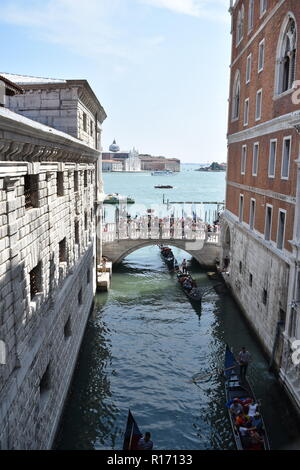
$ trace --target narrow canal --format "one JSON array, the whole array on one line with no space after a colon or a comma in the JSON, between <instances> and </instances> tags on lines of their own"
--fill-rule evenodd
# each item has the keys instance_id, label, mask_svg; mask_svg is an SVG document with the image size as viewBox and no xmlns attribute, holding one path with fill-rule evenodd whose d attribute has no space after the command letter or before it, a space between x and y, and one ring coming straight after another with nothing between
<instances>
[{"instance_id":1,"label":"narrow canal","mask_svg":"<svg viewBox=\"0 0 300 470\"><path fill-rule=\"evenodd\" d=\"M207 296L201 308L191 305L162 260L157 247L150 247L131 254L114 271L112 289L108 294L97 295L95 308L89 320L72 385L55 448L60 449L121 449L128 410L130 408L143 432L150 430L156 449L174 450L235 449L228 421L222 375L218 372L223 366L225 346L227 342L237 353L244 344L254 357L248 373L257 396L261 399L264 416L273 449L281 449L291 445L300 433L299 423L292 408L273 375L268 370L268 364L256 340L244 321L239 310L231 297L212 293ZM203 287L213 284L195 261L191 266L192 274ZM197 384L188 382L196 372L208 377ZM175 254L179 261L187 255L183 252L174 248Z\"/></svg>"}]
</instances>

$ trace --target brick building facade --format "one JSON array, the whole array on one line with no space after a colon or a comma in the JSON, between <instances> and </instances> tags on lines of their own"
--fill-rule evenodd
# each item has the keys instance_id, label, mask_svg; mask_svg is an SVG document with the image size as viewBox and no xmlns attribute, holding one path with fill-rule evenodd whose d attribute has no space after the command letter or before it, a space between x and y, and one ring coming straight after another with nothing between
<instances>
[{"instance_id":1,"label":"brick building facade","mask_svg":"<svg viewBox=\"0 0 300 470\"><path fill-rule=\"evenodd\" d=\"M232 44L228 131L228 159L226 208L223 218L223 258L229 257L229 268L224 276L270 357L274 357L282 381L295 402L300 408L300 370L291 361L292 343L300 337L300 289L300 260L297 249L300 245L299 214L300 177L299 144L300 103L295 101L296 81L300 76L300 3L296 0L239 0L231 3L230 10L232 21Z\"/></svg>"}]
</instances>

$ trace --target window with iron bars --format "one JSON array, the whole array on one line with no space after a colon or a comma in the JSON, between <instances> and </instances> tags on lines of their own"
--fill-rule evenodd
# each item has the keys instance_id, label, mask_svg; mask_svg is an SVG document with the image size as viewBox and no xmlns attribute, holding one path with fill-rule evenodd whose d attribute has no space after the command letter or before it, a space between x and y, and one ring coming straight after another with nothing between
<instances>
[{"instance_id":1,"label":"window with iron bars","mask_svg":"<svg viewBox=\"0 0 300 470\"><path fill-rule=\"evenodd\" d=\"M39 179L38 175L25 175L24 180L24 187L25 205L25 209L28 209L37 208L39 203L39 196L38 192L39 188Z\"/></svg>"},{"instance_id":2,"label":"window with iron bars","mask_svg":"<svg viewBox=\"0 0 300 470\"><path fill-rule=\"evenodd\" d=\"M37 294L42 292L42 263L40 262L30 273L30 291L31 301Z\"/></svg>"}]
</instances>

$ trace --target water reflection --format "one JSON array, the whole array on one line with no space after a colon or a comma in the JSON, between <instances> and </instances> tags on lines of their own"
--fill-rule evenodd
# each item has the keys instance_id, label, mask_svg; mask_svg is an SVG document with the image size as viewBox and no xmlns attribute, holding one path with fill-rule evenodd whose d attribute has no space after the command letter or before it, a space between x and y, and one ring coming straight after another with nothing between
<instances>
[{"instance_id":1,"label":"water reflection","mask_svg":"<svg viewBox=\"0 0 300 470\"><path fill-rule=\"evenodd\" d=\"M212 293L202 302L202 306L191 304L161 259L156 247L142 250L128 257L114 272L112 290L108 295L97 296L93 315L89 320L70 396L63 419L61 432L56 444L57 449L122 449L123 434L129 406L133 412L142 431L151 431L156 449L235 449L225 405L224 381L220 371L223 367L225 347L227 342L237 353L243 344L250 350L254 360L249 373L256 395L261 399L272 448L281 448L299 436L299 425L285 396L268 370L268 364L252 332L244 321L236 304L229 296ZM197 264L192 263L193 276L201 286L209 286L213 284ZM196 372L208 377L195 384L189 381ZM180 259L187 256L179 251L175 256Z\"/></svg>"}]
</instances>

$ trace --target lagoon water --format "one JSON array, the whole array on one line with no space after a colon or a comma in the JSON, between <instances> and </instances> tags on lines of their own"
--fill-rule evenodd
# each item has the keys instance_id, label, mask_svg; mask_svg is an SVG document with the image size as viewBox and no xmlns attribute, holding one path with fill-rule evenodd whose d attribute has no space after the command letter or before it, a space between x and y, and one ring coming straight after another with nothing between
<instances>
[{"instance_id":1,"label":"lagoon water","mask_svg":"<svg viewBox=\"0 0 300 470\"><path fill-rule=\"evenodd\" d=\"M157 247L149 247L133 253L114 269L112 288L108 294L97 294L95 301L95 307L88 323L72 384L55 447L59 449L121 449L128 410L130 408L142 432L148 431L152 433L155 449L178 450L235 449L225 404L224 383L219 370L223 367L226 342L237 352L244 344L254 357L249 370L249 376L257 396L261 399L264 416L273 450L289 447L300 436L300 427L293 410L285 395L268 369L268 364L255 337L245 322L240 311L231 297L212 293L207 296L201 307L192 305L183 293L161 258ZM225 196L225 173L211 173L195 172L193 166L186 165L180 174L170 177L153 177L149 174L104 174L105 192L131 195L140 204L148 207L162 202L162 192L153 188L157 184L172 184L176 189L167 192L169 199L179 201L223 201ZM201 286L211 286L213 281L209 280L205 271L184 252L174 248L174 253L179 261L186 257L190 260L191 271ZM204 379L196 384L188 382L195 373L203 375Z\"/></svg>"}]
</instances>

